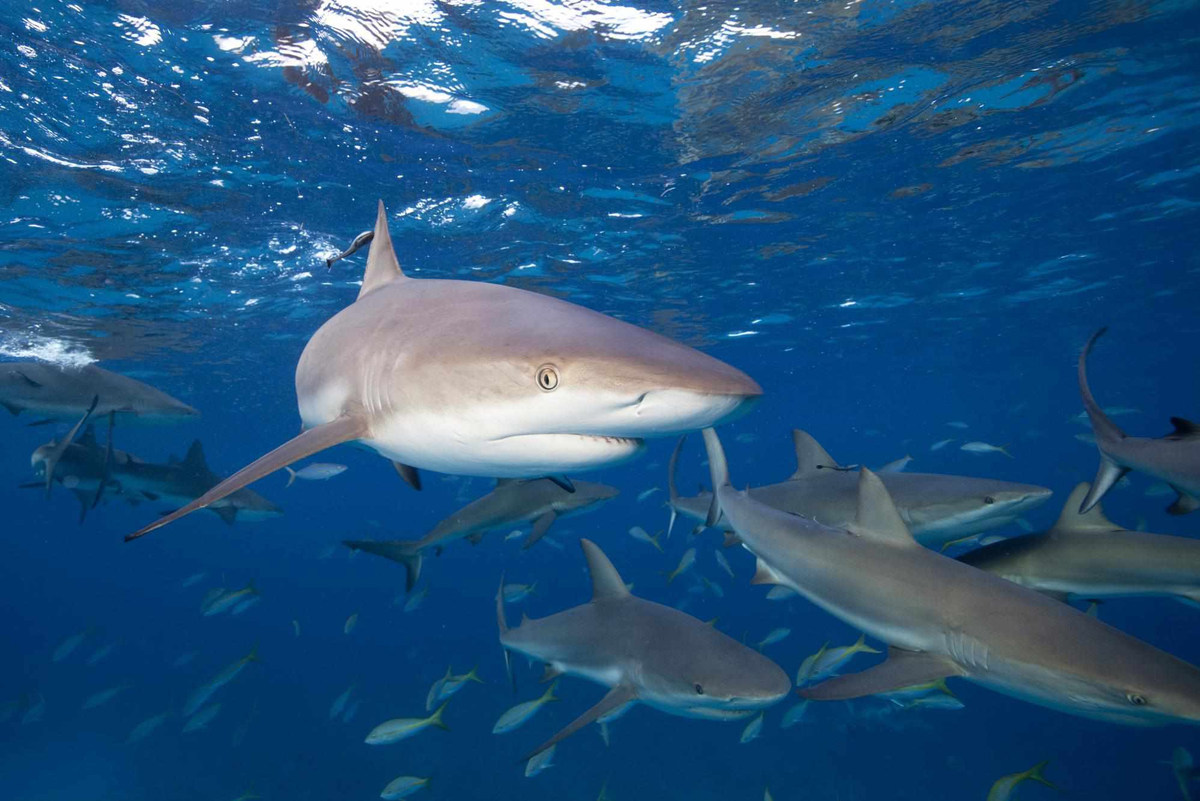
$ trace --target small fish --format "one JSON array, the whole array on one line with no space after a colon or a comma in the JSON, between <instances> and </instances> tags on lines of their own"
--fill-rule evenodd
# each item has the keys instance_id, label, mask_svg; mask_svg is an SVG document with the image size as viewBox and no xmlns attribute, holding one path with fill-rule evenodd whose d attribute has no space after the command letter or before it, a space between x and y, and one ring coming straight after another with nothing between
<instances>
[{"instance_id":1,"label":"small fish","mask_svg":"<svg viewBox=\"0 0 1200 801\"><path fill-rule=\"evenodd\" d=\"M1058 790L1056 786L1044 778L1042 772L1048 762L1044 761L1023 772L1003 776L994 783L987 797L987 801L1011 801L1014 797L1013 793L1020 783L1027 780L1033 780L1041 783L1053 789Z\"/></svg>"},{"instance_id":2,"label":"small fish","mask_svg":"<svg viewBox=\"0 0 1200 801\"><path fill-rule=\"evenodd\" d=\"M241 589L222 594L211 600L206 607L202 607L202 616L212 616L229 610L248 599L260 595L252 581Z\"/></svg>"},{"instance_id":3,"label":"small fish","mask_svg":"<svg viewBox=\"0 0 1200 801\"><path fill-rule=\"evenodd\" d=\"M1087 445L1093 446L1098 445L1095 436L1092 432L1085 432L1083 433L1078 433L1074 435L1075 439Z\"/></svg>"},{"instance_id":4,"label":"small fish","mask_svg":"<svg viewBox=\"0 0 1200 801\"><path fill-rule=\"evenodd\" d=\"M541 541L547 546L559 551L563 551L564 547L559 541L549 535L545 535Z\"/></svg>"},{"instance_id":5,"label":"small fish","mask_svg":"<svg viewBox=\"0 0 1200 801\"><path fill-rule=\"evenodd\" d=\"M763 725L765 712L761 712L751 720L744 729L741 735L740 741L743 745L759 737L761 733Z\"/></svg>"},{"instance_id":6,"label":"small fish","mask_svg":"<svg viewBox=\"0 0 1200 801\"><path fill-rule=\"evenodd\" d=\"M700 576L703 588L711 592L719 598L724 598L724 591L722 587L715 582L711 581L706 577Z\"/></svg>"},{"instance_id":7,"label":"small fish","mask_svg":"<svg viewBox=\"0 0 1200 801\"><path fill-rule=\"evenodd\" d=\"M411 737L432 726L448 731L449 727L443 722L442 716L448 702L444 702L430 717L422 719L416 718L392 719L378 725L366 736L365 743L373 745L389 744Z\"/></svg>"},{"instance_id":8,"label":"small fish","mask_svg":"<svg viewBox=\"0 0 1200 801\"><path fill-rule=\"evenodd\" d=\"M452 677L452 668L448 667L444 676L435 681L428 691L425 708L427 712L431 711L435 705L441 699L443 686Z\"/></svg>"},{"instance_id":9,"label":"small fish","mask_svg":"<svg viewBox=\"0 0 1200 801\"><path fill-rule=\"evenodd\" d=\"M41 721L44 715L46 702L45 697L38 693L38 701L29 707L23 715L21 721L22 725Z\"/></svg>"},{"instance_id":10,"label":"small fish","mask_svg":"<svg viewBox=\"0 0 1200 801\"><path fill-rule=\"evenodd\" d=\"M170 714L169 710L147 718L133 728L125 742L127 745L135 743L147 737L160 727L167 719Z\"/></svg>"},{"instance_id":11,"label":"small fish","mask_svg":"<svg viewBox=\"0 0 1200 801\"><path fill-rule=\"evenodd\" d=\"M284 467L290 476L285 487L290 487L296 479L313 481L320 480L327 480L344 472L348 469L346 465L327 463L311 463L298 470L293 470L289 467Z\"/></svg>"},{"instance_id":12,"label":"small fish","mask_svg":"<svg viewBox=\"0 0 1200 801\"><path fill-rule=\"evenodd\" d=\"M921 697L902 702L897 701L904 709L912 709L916 708L923 709L956 710L962 709L966 706L955 696L940 693Z\"/></svg>"},{"instance_id":13,"label":"small fish","mask_svg":"<svg viewBox=\"0 0 1200 801\"><path fill-rule=\"evenodd\" d=\"M960 448L960 450L979 455L990 453L1001 453L1010 458L1015 458L1006 450L1006 446L997 446L987 443L979 441L973 441L963 444Z\"/></svg>"},{"instance_id":14,"label":"small fish","mask_svg":"<svg viewBox=\"0 0 1200 801\"><path fill-rule=\"evenodd\" d=\"M674 570L669 572L661 571L667 578L667 585L671 584L676 577L689 570L695 562L696 552L696 548L688 548L683 554L677 566Z\"/></svg>"},{"instance_id":15,"label":"small fish","mask_svg":"<svg viewBox=\"0 0 1200 801\"><path fill-rule=\"evenodd\" d=\"M293 619L292 623L294 634L297 639L301 634L301 627L299 621L295 619Z\"/></svg>"},{"instance_id":16,"label":"small fish","mask_svg":"<svg viewBox=\"0 0 1200 801\"><path fill-rule=\"evenodd\" d=\"M132 686L128 684L122 684L95 693L87 698L82 705L81 709L85 710L94 708L105 704L117 695Z\"/></svg>"},{"instance_id":17,"label":"small fish","mask_svg":"<svg viewBox=\"0 0 1200 801\"><path fill-rule=\"evenodd\" d=\"M969 427L967 423L959 421L953 421L946 423L947 426L958 429L963 430L967 429Z\"/></svg>"},{"instance_id":18,"label":"small fish","mask_svg":"<svg viewBox=\"0 0 1200 801\"><path fill-rule=\"evenodd\" d=\"M231 616L238 616L261 601L261 595L255 594L245 598L233 607L231 611Z\"/></svg>"},{"instance_id":19,"label":"small fish","mask_svg":"<svg viewBox=\"0 0 1200 801\"><path fill-rule=\"evenodd\" d=\"M560 700L553 694L559 682L555 681L540 698L515 705L504 713L497 721L493 728L493 734L507 733L515 730L532 718L541 707L550 702Z\"/></svg>"},{"instance_id":20,"label":"small fish","mask_svg":"<svg viewBox=\"0 0 1200 801\"><path fill-rule=\"evenodd\" d=\"M910 455L906 455L905 457L892 461L881 467L875 472L879 473L888 473L903 472L906 467L914 458Z\"/></svg>"},{"instance_id":21,"label":"small fish","mask_svg":"<svg viewBox=\"0 0 1200 801\"><path fill-rule=\"evenodd\" d=\"M764 797L763 801L774 801L773 797L770 792L769 788L764 788Z\"/></svg>"},{"instance_id":22,"label":"small fish","mask_svg":"<svg viewBox=\"0 0 1200 801\"><path fill-rule=\"evenodd\" d=\"M410 613L418 610L427 597L429 589L427 583L421 590L408 596L403 609L404 613Z\"/></svg>"},{"instance_id":23,"label":"small fish","mask_svg":"<svg viewBox=\"0 0 1200 801\"><path fill-rule=\"evenodd\" d=\"M796 682L798 686L822 678L831 674L859 653L870 653L877 654L881 652L865 644L865 633L853 645L829 648L827 643L817 652L804 660L797 673Z\"/></svg>"},{"instance_id":24,"label":"small fish","mask_svg":"<svg viewBox=\"0 0 1200 801\"><path fill-rule=\"evenodd\" d=\"M355 688L354 683L336 697L331 706L329 714L329 719L335 719L343 712Z\"/></svg>"},{"instance_id":25,"label":"small fish","mask_svg":"<svg viewBox=\"0 0 1200 801\"><path fill-rule=\"evenodd\" d=\"M758 434L748 432L739 434L735 437L735 441L745 444L751 444L759 440Z\"/></svg>"},{"instance_id":26,"label":"small fish","mask_svg":"<svg viewBox=\"0 0 1200 801\"><path fill-rule=\"evenodd\" d=\"M185 704L183 711L183 715L192 715L220 688L231 681L250 663L259 661L257 654L257 646L255 646L250 653L221 670L214 678L194 691Z\"/></svg>"},{"instance_id":27,"label":"small fish","mask_svg":"<svg viewBox=\"0 0 1200 801\"><path fill-rule=\"evenodd\" d=\"M878 696L898 703L905 700L937 693L953 696L953 694L946 684L944 679L938 679L931 681L905 687L896 690L878 694Z\"/></svg>"},{"instance_id":28,"label":"small fish","mask_svg":"<svg viewBox=\"0 0 1200 801\"><path fill-rule=\"evenodd\" d=\"M731 579L736 578L734 573L729 563L721 550L715 548L714 553L714 557L719 566L729 575Z\"/></svg>"},{"instance_id":29,"label":"small fish","mask_svg":"<svg viewBox=\"0 0 1200 801\"><path fill-rule=\"evenodd\" d=\"M221 704L217 703L204 708L197 712L189 718L182 729L182 733L187 733L205 728L217 715L221 708Z\"/></svg>"},{"instance_id":30,"label":"small fish","mask_svg":"<svg viewBox=\"0 0 1200 801\"><path fill-rule=\"evenodd\" d=\"M657 492L661 490L656 486L643 491L637 497L637 502L642 502L646 500L650 497Z\"/></svg>"},{"instance_id":31,"label":"small fish","mask_svg":"<svg viewBox=\"0 0 1200 801\"><path fill-rule=\"evenodd\" d=\"M791 588L783 585L774 585L765 597L767 600L776 601L783 600L797 596L799 593Z\"/></svg>"},{"instance_id":32,"label":"small fish","mask_svg":"<svg viewBox=\"0 0 1200 801\"><path fill-rule=\"evenodd\" d=\"M762 651L764 647L778 642L789 636L791 632L790 628L781 627L772 630L771 632L754 646L757 650Z\"/></svg>"},{"instance_id":33,"label":"small fish","mask_svg":"<svg viewBox=\"0 0 1200 801\"><path fill-rule=\"evenodd\" d=\"M525 775L528 779L554 766L552 760L557 748L557 743L546 750L529 759L525 769Z\"/></svg>"},{"instance_id":34,"label":"small fish","mask_svg":"<svg viewBox=\"0 0 1200 801\"><path fill-rule=\"evenodd\" d=\"M787 729L799 723L802 719L807 709L810 699L805 699L790 708L785 714L780 725L780 729Z\"/></svg>"},{"instance_id":35,"label":"small fish","mask_svg":"<svg viewBox=\"0 0 1200 801\"><path fill-rule=\"evenodd\" d=\"M355 716L359 708L361 701L356 699L353 704L347 709L342 719L342 724L348 724Z\"/></svg>"},{"instance_id":36,"label":"small fish","mask_svg":"<svg viewBox=\"0 0 1200 801\"><path fill-rule=\"evenodd\" d=\"M440 696L442 700L448 699L464 687L468 682L485 683L477 674L477 670L478 666L474 666L467 674L452 676L445 680L441 690Z\"/></svg>"},{"instance_id":37,"label":"small fish","mask_svg":"<svg viewBox=\"0 0 1200 801\"><path fill-rule=\"evenodd\" d=\"M1102 407L1105 414L1110 417L1121 416L1140 413L1139 409L1128 407L1108 406L1110 407ZM1090 419L1085 408L1076 415L1068 419L1086 427L1091 425Z\"/></svg>"},{"instance_id":38,"label":"small fish","mask_svg":"<svg viewBox=\"0 0 1200 801\"><path fill-rule=\"evenodd\" d=\"M113 641L103 646L92 654L86 661L86 665L91 666L96 664L108 657L116 647L117 642Z\"/></svg>"},{"instance_id":39,"label":"small fish","mask_svg":"<svg viewBox=\"0 0 1200 801\"><path fill-rule=\"evenodd\" d=\"M67 637L57 646L52 655L52 661L57 662L61 661L67 657L78 648L78 646L90 635L90 631L81 632Z\"/></svg>"},{"instance_id":40,"label":"small fish","mask_svg":"<svg viewBox=\"0 0 1200 801\"><path fill-rule=\"evenodd\" d=\"M953 437L948 439L944 439L934 443L930 446L930 451L937 451L956 441Z\"/></svg>"},{"instance_id":41,"label":"small fish","mask_svg":"<svg viewBox=\"0 0 1200 801\"><path fill-rule=\"evenodd\" d=\"M662 532L652 537L640 526L634 526L629 529L628 533L635 539L645 542L651 545L661 552L664 552L659 540Z\"/></svg>"},{"instance_id":42,"label":"small fish","mask_svg":"<svg viewBox=\"0 0 1200 801\"><path fill-rule=\"evenodd\" d=\"M190 663L198 656L199 652L197 651L188 651L176 658L172 664L173 667L178 668L183 667Z\"/></svg>"},{"instance_id":43,"label":"small fish","mask_svg":"<svg viewBox=\"0 0 1200 801\"><path fill-rule=\"evenodd\" d=\"M517 529L512 531L507 535L505 536L504 541L506 542L511 540L520 538L523 533L521 529Z\"/></svg>"},{"instance_id":44,"label":"small fish","mask_svg":"<svg viewBox=\"0 0 1200 801\"><path fill-rule=\"evenodd\" d=\"M607 721L598 721L598 724L600 735L606 747L610 746L610 733Z\"/></svg>"},{"instance_id":45,"label":"small fish","mask_svg":"<svg viewBox=\"0 0 1200 801\"><path fill-rule=\"evenodd\" d=\"M516 603L523 600L535 592L537 582L530 584L522 584L512 583L504 585L503 592L504 601L508 603Z\"/></svg>"},{"instance_id":46,"label":"small fish","mask_svg":"<svg viewBox=\"0 0 1200 801\"><path fill-rule=\"evenodd\" d=\"M201 613L205 614L212 604L226 593L226 587L211 588L203 597L200 606Z\"/></svg>"},{"instance_id":47,"label":"small fish","mask_svg":"<svg viewBox=\"0 0 1200 801\"><path fill-rule=\"evenodd\" d=\"M1178 747L1173 750L1171 760L1160 760L1160 764L1166 764L1171 766L1182 794L1185 801L1192 801L1190 785L1197 777L1192 756L1186 748Z\"/></svg>"},{"instance_id":48,"label":"small fish","mask_svg":"<svg viewBox=\"0 0 1200 801\"><path fill-rule=\"evenodd\" d=\"M431 779L408 776L401 776L391 781L380 794L381 798L391 801L408 797L419 790L429 785Z\"/></svg>"},{"instance_id":49,"label":"small fish","mask_svg":"<svg viewBox=\"0 0 1200 801\"><path fill-rule=\"evenodd\" d=\"M356 626L358 621L358 611L349 616L346 621L343 628L344 634L348 635L352 633Z\"/></svg>"},{"instance_id":50,"label":"small fish","mask_svg":"<svg viewBox=\"0 0 1200 801\"><path fill-rule=\"evenodd\" d=\"M338 261L348 257L372 241L374 237L374 230L368 230L357 235L349 247L344 251L332 257L326 259L327 269L331 269L333 264Z\"/></svg>"},{"instance_id":51,"label":"small fish","mask_svg":"<svg viewBox=\"0 0 1200 801\"><path fill-rule=\"evenodd\" d=\"M195 585L208 576L207 572L199 572L194 574L193 574L184 580L181 584L181 588L187 588Z\"/></svg>"}]
</instances>

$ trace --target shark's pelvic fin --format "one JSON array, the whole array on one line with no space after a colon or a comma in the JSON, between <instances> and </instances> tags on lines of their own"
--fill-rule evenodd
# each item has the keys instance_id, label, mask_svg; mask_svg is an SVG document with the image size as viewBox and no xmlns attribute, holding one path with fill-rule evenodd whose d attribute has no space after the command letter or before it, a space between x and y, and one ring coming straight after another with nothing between
<instances>
[{"instance_id":1,"label":"shark's pelvic fin","mask_svg":"<svg viewBox=\"0 0 1200 801\"><path fill-rule=\"evenodd\" d=\"M803 478L818 474L820 469L836 468L841 467L811 435L801 429L792 429L793 441L797 464L796 470L790 478L795 479Z\"/></svg>"},{"instance_id":2,"label":"shark's pelvic fin","mask_svg":"<svg viewBox=\"0 0 1200 801\"><path fill-rule=\"evenodd\" d=\"M754 585L768 584L775 585L780 585L785 584L785 580L772 568L762 559L758 559L756 565L756 571L750 583Z\"/></svg>"},{"instance_id":3,"label":"shark's pelvic fin","mask_svg":"<svg viewBox=\"0 0 1200 801\"><path fill-rule=\"evenodd\" d=\"M858 673L838 677L797 691L802 697L817 700L843 700L892 691L945 678L964 675L960 667L946 657L927 653L907 651L889 646L887 661Z\"/></svg>"},{"instance_id":4,"label":"shark's pelvic fin","mask_svg":"<svg viewBox=\"0 0 1200 801\"><path fill-rule=\"evenodd\" d=\"M204 508L267 475L308 456L338 444L364 437L369 430L365 421L357 417L343 416L325 424L309 429L253 462L187 505L125 537L125 541L131 541L196 510Z\"/></svg>"},{"instance_id":5,"label":"shark's pelvic fin","mask_svg":"<svg viewBox=\"0 0 1200 801\"><path fill-rule=\"evenodd\" d=\"M906 526L888 492L879 477L869 469L862 467L860 471L858 490L858 503L855 521L848 527L851 532L864 538L892 545L920 547Z\"/></svg>"},{"instance_id":6,"label":"shark's pelvic fin","mask_svg":"<svg viewBox=\"0 0 1200 801\"><path fill-rule=\"evenodd\" d=\"M409 486L418 491L422 490L420 475L418 469L409 465L393 461L392 465L400 476Z\"/></svg>"},{"instance_id":7,"label":"shark's pelvic fin","mask_svg":"<svg viewBox=\"0 0 1200 801\"><path fill-rule=\"evenodd\" d=\"M593 586L593 601L627 598L630 593L618 572L604 553L591 541L585 538L581 538L580 543L586 559Z\"/></svg>"},{"instance_id":8,"label":"shark's pelvic fin","mask_svg":"<svg viewBox=\"0 0 1200 801\"><path fill-rule=\"evenodd\" d=\"M1101 506L1098 502L1086 513L1081 515L1078 511L1090 489L1090 485L1086 482L1082 482L1075 487L1066 501L1058 519L1051 530L1078 533L1090 531L1112 531L1122 528L1106 517Z\"/></svg>"},{"instance_id":9,"label":"shark's pelvic fin","mask_svg":"<svg viewBox=\"0 0 1200 801\"><path fill-rule=\"evenodd\" d=\"M524 762L548 749L590 723L624 705L636 700L636 695L632 687L625 685L618 685L611 690L594 706L582 714L571 723L537 748L522 757L520 761Z\"/></svg>"},{"instance_id":10,"label":"shark's pelvic fin","mask_svg":"<svg viewBox=\"0 0 1200 801\"><path fill-rule=\"evenodd\" d=\"M522 550L526 550L539 541L547 532L557 518L557 513L553 510L549 510L537 518L532 528L531 532L521 545Z\"/></svg>"},{"instance_id":11,"label":"shark's pelvic fin","mask_svg":"<svg viewBox=\"0 0 1200 801\"><path fill-rule=\"evenodd\" d=\"M378 204L377 219L369 251L362 285L357 300L361 299L372 292L396 280L405 278L397 260L388 227L386 211L382 200Z\"/></svg>"}]
</instances>

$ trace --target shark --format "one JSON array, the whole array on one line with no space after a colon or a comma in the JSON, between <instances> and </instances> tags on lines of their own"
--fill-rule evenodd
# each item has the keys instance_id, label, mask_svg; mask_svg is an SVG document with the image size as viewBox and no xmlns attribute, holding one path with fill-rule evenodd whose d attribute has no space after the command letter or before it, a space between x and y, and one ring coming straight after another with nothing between
<instances>
[{"instance_id":1,"label":"shark","mask_svg":"<svg viewBox=\"0 0 1200 801\"><path fill-rule=\"evenodd\" d=\"M1069 496L1058 520L1049 531L1016 537L982 547L959 557L962 562L1063 601L1110 597L1167 596L1192 605L1200 605L1200 540L1123 529L1106 517L1101 504L1097 504L1084 514L1078 514L1079 505L1090 489L1089 483L1080 483Z\"/></svg>"},{"instance_id":2,"label":"shark","mask_svg":"<svg viewBox=\"0 0 1200 801\"><path fill-rule=\"evenodd\" d=\"M502 579L495 599L501 647L511 676L510 651L546 663L543 683L564 674L582 677L609 688L608 693L596 704L520 760L524 761L550 748L588 724L630 704L639 703L682 717L722 720L745 718L782 700L791 690L791 680L775 662L705 623L678 610L633 596L611 562L597 545L584 537L580 541L592 582L592 597L589 602L540 619L524 618L519 626L510 629L505 622Z\"/></svg>"},{"instance_id":3,"label":"shark","mask_svg":"<svg viewBox=\"0 0 1200 801\"><path fill-rule=\"evenodd\" d=\"M93 427L89 425L76 442L72 442L55 457L59 444L52 442L37 448L31 456L31 467L48 481L52 480L66 486L79 500L81 506L80 523L84 520L88 511L96 505L103 492L136 505L144 501L175 506L189 503L222 480L207 464L201 443L194 440L183 460L171 456L166 464L149 463L125 451L112 447L112 432L110 427L108 446L98 444ZM281 509L259 494L242 488L208 507L225 522L261 520L283 514ZM44 482L36 482L22 487L43 487Z\"/></svg>"},{"instance_id":4,"label":"shark","mask_svg":"<svg viewBox=\"0 0 1200 801\"><path fill-rule=\"evenodd\" d=\"M410 592L419 579L422 570L423 554L431 550L438 552L445 544L465 537L476 544L489 532L498 529L509 529L532 523L532 530L521 546L526 550L543 537L555 520L596 510L619 493L616 488L596 482L574 481L574 492L568 492L551 479L500 479L493 490L460 509L440 522L419 540L407 541L399 540L385 541L353 540L343 541L346 546L390 559L403 565L406 570L406 589Z\"/></svg>"},{"instance_id":5,"label":"shark","mask_svg":"<svg viewBox=\"0 0 1200 801\"><path fill-rule=\"evenodd\" d=\"M802 697L818 700L852 699L957 676L1020 699L1073 714L1133 725L1200 724L1200 669L1056 600L918 545L878 476L864 467L859 471L858 506L854 520L844 528L832 527L772 508L731 487L725 455L716 432L706 428L704 435L715 493L709 519L726 514L744 546L758 558L753 583L788 586L839 619L888 645L887 661L857 673L843 675L797 691Z\"/></svg>"},{"instance_id":6,"label":"shark","mask_svg":"<svg viewBox=\"0 0 1200 801\"><path fill-rule=\"evenodd\" d=\"M93 365L76 368L36 362L0 363L0 405L14 415L27 411L42 418L35 424L57 420L72 420L81 416L96 396L100 400L93 413L100 417L114 413L120 420L141 423L172 423L199 416L196 409L145 383Z\"/></svg>"},{"instance_id":7,"label":"shark","mask_svg":"<svg viewBox=\"0 0 1200 801\"><path fill-rule=\"evenodd\" d=\"M403 274L393 247L384 206L380 201L361 288L355 301L325 322L307 342L295 370L295 388L303 432L239 471L189 505L125 537L132 541L298 460L340 443L355 442L390 460L407 483L419 488L421 469L461 475L507 478L553 477L570 492L568 475L622 463L644 452L646 437L668 436L734 419L747 412L763 393L761 387L742 371L682 343L567 301L502 284L448 279L416 279Z\"/></svg>"},{"instance_id":8,"label":"shark","mask_svg":"<svg viewBox=\"0 0 1200 801\"><path fill-rule=\"evenodd\" d=\"M1115 424L1091 394L1086 371L1087 359L1097 340L1108 330L1104 327L1095 332L1084 346L1078 365L1077 376L1084 407L1090 420L1100 457L1099 469L1090 489L1079 506L1079 513L1087 513L1129 470L1136 470L1166 483L1178 493L1178 498L1166 509L1170 515L1183 515L1200 508L1200 425L1181 417L1172 417L1173 432L1159 438L1130 437Z\"/></svg>"},{"instance_id":9,"label":"shark","mask_svg":"<svg viewBox=\"0 0 1200 801\"><path fill-rule=\"evenodd\" d=\"M877 472L913 535L924 545L936 548L954 539L1001 527L1046 501L1053 494L1049 488L992 479L883 470ZM792 432L797 468L786 481L748 489L752 498L780 510L809 517L836 528L852 521L857 510L857 475L833 459L811 434L795 428ZM676 485L677 462L685 438L680 438L668 467L669 505L671 509L670 530L679 515L704 523L711 505L712 493L701 490L697 496L681 496ZM728 533L733 529L727 520L721 518L716 525Z\"/></svg>"}]
</instances>

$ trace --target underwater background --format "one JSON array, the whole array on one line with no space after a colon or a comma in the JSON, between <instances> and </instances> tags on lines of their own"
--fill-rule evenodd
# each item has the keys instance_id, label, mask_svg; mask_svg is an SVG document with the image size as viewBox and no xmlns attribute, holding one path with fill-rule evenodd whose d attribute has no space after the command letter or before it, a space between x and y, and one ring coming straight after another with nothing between
<instances>
[{"instance_id":1,"label":"underwater background","mask_svg":"<svg viewBox=\"0 0 1200 801\"><path fill-rule=\"evenodd\" d=\"M211 469L225 476L298 432L293 373L307 337L358 293L363 253L325 268L386 202L398 258L408 275L501 282L565 298L694 345L752 375L767 393L752 414L721 429L737 485L783 481L795 468L789 431L805 428L840 462L879 465L912 454L911 470L977 475L1044 485L1056 494L1025 517L1036 531L1051 525L1072 487L1096 472L1073 371L1086 336L1109 325L1089 364L1099 403L1137 409L1117 420L1131 434L1163 435L1171 415L1196 418L1200 203L1200 9L1192 2L620 2L525 0L97 3L0 1L0 356L77 365L94 362L149 383L201 410L202 417L169 427L117 426L115 446L160 463L200 440ZM799 598L767 602L744 549L726 550L735 580L713 561L721 538L678 523L662 554L626 531L664 529L668 439L623 467L583 476L618 486L622 494L595 513L555 523L546 542L524 553L499 533L426 561L421 605L406 613L402 568L341 546L341 539L416 538L492 484L428 473L418 494L375 454L343 445L318 457L349 469L324 483L270 476L252 487L285 510L281 517L229 526L206 512L128 546L121 539L166 509L109 498L82 521L71 493L31 491L30 452L70 427L0 414L0 702L13 710L0 724L0 796L13 799L372 799L397 775L432 777L418 798L565 799L610 799L788 799L985 799L993 780L1050 759L1046 774L1070 798L1181 798L1167 760L1176 746L1200 749L1197 731L1181 726L1144 729L1080 719L952 680L963 710L893 710L883 701L813 703L799 725L779 729L790 700L767 711L762 737L741 745L742 724L679 719L641 706L613 725L607 746L592 725L558 746L553 769L528 779L517 759L603 696L600 686L567 677L553 703L517 732L494 736L490 727L509 706L539 696L539 670L518 656L519 696L506 685L493 601L500 575L538 588L507 614L541 616L586 601L590 593L578 537L595 539L639 596L677 606L752 644L780 626L792 634L764 651L790 674L826 641L849 645L859 633ZM1199 610L1159 597L1106 602L1101 619L1191 662L1200 662ZM1134 473L1104 499L1107 516L1128 528L1194 537L1200 516L1168 517L1151 479ZM422 716L430 684L478 664L481 678L450 700L446 725L389 747L364 745L364 735L385 718ZM221 712L203 731L181 733L183 699L256 645L260 658L220 691ZM240 615L201 616L204 593L254 582L262 601ZM1008 446L1012 459L929 446L950 436ZM689 438L680 487L708 481L698 437ZM694 576L664 581L688 546L698 548ZM356 714L331 721L330 704L352 684ZM125 744L135 725L174 709L149 738ZM92 693L128 683L108 704L80 710ZM699 574L721 585L725 597L691 591ZM87 633L71 655L52 661L60 642ZM1030 782L1020 798L1061 797ZM43 718L21 723L39 696Z\"/></svg>"}]
</instances>

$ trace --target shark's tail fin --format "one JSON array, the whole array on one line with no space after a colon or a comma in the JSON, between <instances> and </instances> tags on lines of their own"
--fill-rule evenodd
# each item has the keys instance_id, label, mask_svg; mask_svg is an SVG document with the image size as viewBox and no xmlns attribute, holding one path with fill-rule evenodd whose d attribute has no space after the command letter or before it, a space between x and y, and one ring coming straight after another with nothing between
<instances>
[{"instance_id":1,"label":"shark's tail fin","mask_svg":"<svg viewBox=\"0 0 1200 801\"><path fill-rule=\"evenodd\" d=\"M406 592L411 592L420 578L423 561L421 550L416 541L367 541L343 541L343 544L352 549L375 554L399 563L406 569Z\"/></svg>"},{"instance_id":2,"label":"shark's tail fin","mask_svg":"<svg viewBox=\"0 0 1200 801\"><path fill-rule=\"evenodd\" d=\"M1086 367L1087 359L1096 341L1108 330L1106 326L1093 334L1083 348L1078 365L1078 380L1081 396L1093 430L1100 455L1100 464L1095 480L1079 508L1080 515L1087 513L1128 470L1114 461L1106 452L1104 445L1126 438L1126 434L1106 415L1091 393L1087 378Z\"/></svg>"},{"instance_id":3,"label":"shark's tail fin","mask_svg":"<svg viewBox=\"0 0 1200 801\"><path fill-rule=\"evenodd\" d=\"M706 525L710 527L716 525L722 514L719 500L721 488L731 485L728 466L723 448L714 429L708 427L702 431L708 456L713 495L707 518Z\"/></svg>"},{"instance_id":4,"label":"shark's tail fin","mask_svg":"<svg viewBox=\"0 0 1200 801\"><path fill-rule=\"evenodd\" d=\"M291 487L296 478L296 471L285 465L285 469L289 475L289 477L285 488Z\"/></svg>"},{"instance_id":5,"label":"shark's tail fin","mask_svg":"<svg viewBox=\"0 0 1200 801\"><path fill-rule=\"evenodd\" d=\"M511 665L511 656L508 648L504 646L503 639L509 630L504 613L504 574L502 573L495 600L498 628L507 675L515 696L517 689L516 682Z\"/></svg>"},{"instance_id":6,"label":"shark's tail fin","mask_svg":"<svg viewBox=\"0 0 1200 801\"><path fill-rule=\"evenodd\" d=\"M682 435L678 441L671 455L668 468L668 484L670 516L669 523L666 533L667 538L669 539L678 515L677 510L677 504L680 497L676 482L678 463L682 448L686 439L686 435Z\"/></svg>"}]
</instances>

